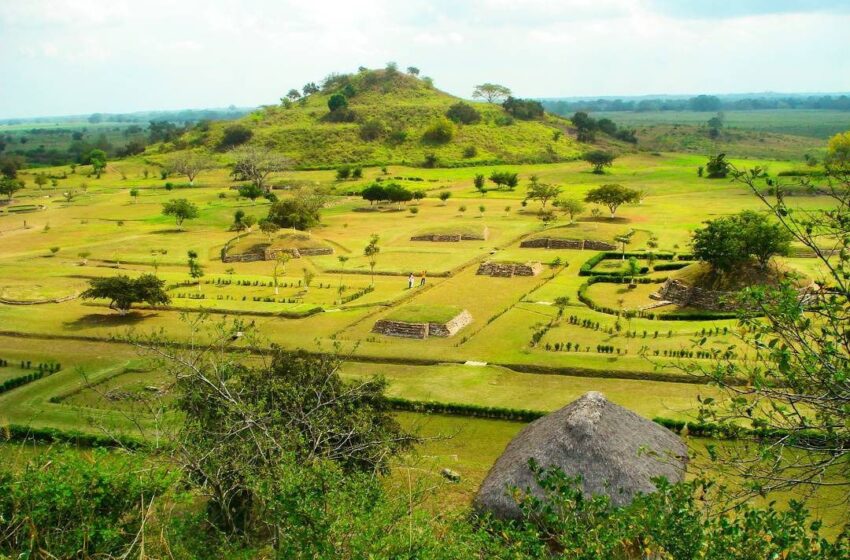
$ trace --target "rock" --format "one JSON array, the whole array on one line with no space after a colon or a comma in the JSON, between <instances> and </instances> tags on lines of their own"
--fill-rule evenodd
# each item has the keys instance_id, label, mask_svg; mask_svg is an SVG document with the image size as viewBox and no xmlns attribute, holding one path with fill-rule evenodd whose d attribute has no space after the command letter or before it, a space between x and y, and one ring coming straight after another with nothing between
<instances>
[{"instance_id":1,"label":"rock","mask_svg":"<svg viewBox=\"0 0 850 560\"><path fill-rule=\"evenodd\" d=\"M461 481L461 475L455 471L451 469L447 468L443 468L441 471L441 476L452 482L457 483Z\"/></svg>"}]
</instances>

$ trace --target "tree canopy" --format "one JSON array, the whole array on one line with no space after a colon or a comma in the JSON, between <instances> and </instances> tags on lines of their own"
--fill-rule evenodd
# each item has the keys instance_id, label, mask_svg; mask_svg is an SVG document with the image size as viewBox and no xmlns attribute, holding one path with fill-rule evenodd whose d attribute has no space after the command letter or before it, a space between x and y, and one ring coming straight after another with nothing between
<instances>
[{"instance_id":1,"label":"tree canopy","mask_svg":"<svg viewBox=\"0 0 850 560\"><path fill-rule=\"evenodd\" d=\"M640 193L636 190L617 184L607 184L593 189L588 192L585 198L586 202L599 204L607 206L613 219L617 210L622 204L638 202Z\"/></svg>"},{"instance_id":2,"label":"tree canopy","mask_svg":"<svg viewBox=\"0 0 850 560\"><path fill-rule=\"evenodd\" d=\"M604 167L611 167L616 157L616 155L610 152L602 150L594 150L584 154L583 157L584 161L590 163L593 168L593 174L604 174Z\"/></svg>"},{"instance_id":3,"label":"tree canopy","mask_svg":"<svg viewBox=\"0 0 850 560\"><path fill-rule=\"evenodd\" d=\"M475 86L472 97L476 99L483 99L490 103L495 103L510 96L512 92L509 88L498 84L489 83L486 83Z\"/></svg>"},{"instance_id":4,"label":"tree canopy","mask_svg":"<svg viewBox=\"0 0 850 560\"><path fill-rule=\"evenodd\" d=\"M290 197L273 203L269 210L268 219L282 227L306 231L319 224L321 220L320 211L328 201L325 196L311 189L304 188L297 191Z\"/></svg>"},{"instance_id":5,"label":"tree canopy","mask_svg":"<svg viewBox=\"0 0 850 560\"><path fill-rule=\"evenodd\" d=\"M177 227L181 228L184 221L194 219L198 217L199 213L198 207L193 203L185 199L173 199L163 204L162 214L168 216L174 217Z\"/></svg>"},{"instance_id":6,"label":"tree canopy","mask_svg":"<svg viewBox=\"0 0 850 560\"><path fill-rule=\"evenodd\" d=\"M235 161L231 175L235 180L249 181L266 192L270 192L267 183L268 177L273 173L284 171L290 167L291 161L286 157L266 147L252 146L244 146L235 149L230 152Z\"/></svg>"},{"instance_id":7,"label":"tree canopy","mask_svg":"<svg viewBox=\"0 0 850 560\"><path fill-rule=\"evenodd\" d=\"M126 314L134 303L146 303L152 306L170 303L170 299L165 290L165 281L158 278L152 274L143 274L137 278L133 279L126 275L121 275L109 277L94 278L90 280L90 287L79 295L84 299L110 299L109 308L116 310L120 314Z\"/></svg>"},{"instance_id":8,"label":"tree canopy","mask_svg":"<svg viewBox=\"0 0 850 560\"><path fill-rule=\"evenodd\" d=\"M787 255L790 250L791 234L778 223L770 221L765 215L751 211L743 211L736 215L716 219L705 222L705 227L695 230L692 242L695 257L710 264L717 270L728 273L750 260L755 260L762 269L767 268L771 258L778 255Z\"/></svg>"}]
</instances>

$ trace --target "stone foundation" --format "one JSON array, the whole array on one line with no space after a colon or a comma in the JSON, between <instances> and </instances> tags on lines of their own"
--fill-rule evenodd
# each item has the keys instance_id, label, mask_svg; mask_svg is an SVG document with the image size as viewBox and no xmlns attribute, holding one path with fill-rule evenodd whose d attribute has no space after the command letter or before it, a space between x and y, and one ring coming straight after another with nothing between
<instances>
[{"instance_id":1,"label":"stone foundation","mask_svg":"<svg viewBox=\"0 0 850 560\"><path fill-rule=\"evenodd\" d=\"M327 255L333 254L333 249L329 247L303 248L282 248L274 249L267 247L261 252L255 252L236 254L229 254L223 249L221 255L221 260L226 263L235 262L250 262L274 260L280 253L289 253L292 258L298 258L310 256Z\"/></svg>"},{"instance_id":2,"label":"stone foundation","mask_svg":"<svg viewBox=\"0 0 850 560\"><path fill-rule=\"evenodd\" d=\"M488 261L480 264L476 274L494 277L536 276L542 271L542 265L538 262L524 263L500 263Z\"/></svg>"},{"instance_id":3,"label":"stone foundation","mask_svg":"<svg viewBox=\"0 0 850 560\"><path fill-rule=\"evenodd\" d=\"M555 238L542 237L523 241L519 244L521 248L569 249L607 251L615 250L617 247L613 244L601 241Z\"/></svg>"},{"instance_id":4,"label":"stone foundation","mask_svg":"<svg viewBox=\"0 0 850 560\"><path fill-rule=\"evenodd\" d=\"M446 242L459 242L463 240L486 240L489 236L489 229L485 227L480 235L458 234L428 234L412 236L409 240L413 241Z\"/></svg>"},{"instance_id":5,"label":"stone foundation","mask_svg":"<svg viewBox=\"0 0 850 560\"><path fill-rule=\"evenodd\" d=\"M677 279L668 279L661 286L657 293L650 296L654 299L668 301L681 306L690 306L709 311L734 311L737 307L734 301L735 292L714 291L690 286Z\"/></svg>"},{"instance_id":6,"label":"stone foundation","mask_svg":"<svg viewBox=\"0 0 850 560\"><path fill-rule=\"evenodd\" d=\"M472 318L468 311L464 310L446 323L413 323L385 320L379 320L375 324L371 332L389 336L418 339L425 339L430 336L439 337L450 337L472 322Z\"/></svg>"}]
</instances>

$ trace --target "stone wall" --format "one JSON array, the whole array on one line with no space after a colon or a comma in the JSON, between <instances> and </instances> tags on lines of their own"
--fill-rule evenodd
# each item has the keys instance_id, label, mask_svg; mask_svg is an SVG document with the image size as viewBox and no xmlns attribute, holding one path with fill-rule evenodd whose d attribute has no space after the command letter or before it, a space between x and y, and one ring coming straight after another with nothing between
<instances>
[{"instance_id":1,"label":"stone wall","mask_svg":"<svg viewBox=\"0 0 850 560\"><path fill-rule=\"evenodd\" d=\"M276 248L268 247L263 252L264 260L274 260L280 253L288 253L293 258L298 258L311 256L328 255L333 254L333 249L329 247L295 248Z\"/></svg>"},{"instance_id":2,"label":"stone wall","mask_svg":"<svg viewBox=\"0 0 850 560\"><path fill-rule=\"evenodd\" d=\"M385 320L378 320L373 327L372 332L388 336L400 337L418 339L425 339L430 336L439 337L450 337L472 322L472 317L466 309L446 323L413 323Z\"/></svg>"},{"instance_id":3,"label":"stone wall","mask_svg":"<svg viewBox=\"0 0 850 560\"><path fill-rule=\"evenodd\" d=\"M520 248L535 248L558 249L583 249L603 251L615 250L617 247L613 244L601 241L555 238L542 237L526 240L520 243Z\"/></svg>"},{"instance_id":4,"label":"stone wall","mask_svg":"<svg viewBox=\"0 0 850 560\"><path fill-rule=\"evenodd\" d=\"M477 275L484 275L494 277L537 276L542 270L542 266L540 262L520 263L502 263L487 261L481 263L477 271Z\"/></svg>"},{"instance_id":5,"label":"stone wall","mask_svg":"<svg viewBox=\"0 0 850 560\"><path fill-rule=\"evenodd\" d=\"M447 242L459 242L463 240L486 240L489 236L489 228L484 227L481 234L470 234L466 233L460 234L426 234L413 236L409 239L412 241Z\"/></svg>"}]
</instances>

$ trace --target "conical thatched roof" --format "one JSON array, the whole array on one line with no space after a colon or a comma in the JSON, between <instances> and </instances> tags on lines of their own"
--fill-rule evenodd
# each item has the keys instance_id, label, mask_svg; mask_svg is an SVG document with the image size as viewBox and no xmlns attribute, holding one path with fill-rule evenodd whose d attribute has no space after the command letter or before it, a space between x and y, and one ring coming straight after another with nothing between
<instances>
[{"instance_id":1,"label":"conical thatched roof","mask_svg":"<svg viewBox=\"0 0 850 560\"><path fill-rule=\"evenodd\" d=\"M517 518L520 514L519 508L507 492L510 486L540 492L528 465L529 458L534 458L541 467L559 466L568 476L582 476L584 495L608 494L616 506L627 505L638 492L647 493L656 490L650 479L663 476L672 482L682 481L687 461L687 448L678 436L666 429L606 399L600 392L589 392L570 404L526 426L510 443L491 469L481 486L474 501L475 510L491 513L499 518Z\"/></svg>"}]
</instances>

